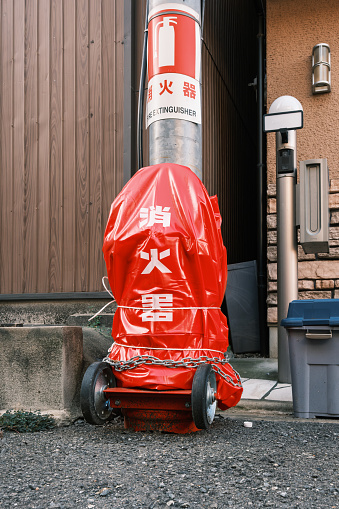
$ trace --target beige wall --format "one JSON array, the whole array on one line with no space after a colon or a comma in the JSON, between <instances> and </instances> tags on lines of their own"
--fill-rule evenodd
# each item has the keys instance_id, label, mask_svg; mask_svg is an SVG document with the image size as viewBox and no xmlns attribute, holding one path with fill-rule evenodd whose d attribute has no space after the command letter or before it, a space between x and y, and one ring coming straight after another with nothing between
<instances>
[{"instance_id":1,"label":"beige wall","mask_svg":"<svg viewBox=\"0 0 339 509\"><path fill-rule=\"evenodd\" d=\"M339 127L339 0L267 0L267 111L275 99L282 95L292 95L301 102L304 112L304 128L297 133L297 161L324 157L328 160L330 183L330 194L329 198L330 214L329 254L324 253L305 255L301 246L298 246L298 277L299 299L310 299L339 298L339 153L337 140ZM277 255L275 134L267 134L267 156L268 186L267 190L268 284L268 308L267 319L270 326L277 323ZM313 45L326 42L331 47L332 92L313 96L311 86L311 58Z\"/></svg>"},{"instance_id":2,"label":"beige wall","mask_svg":"<svg viewBox=\"0 0 339 509\"><path fill-rule=\"evenodd\" d=\"M339 154L337 141L339 126L339 5L338 0L267 0L267 111L275 99L282 95L291 95L295 97L301 102L304 112L304 128L298 132L298 161L307 159L327 157L331 179L339 179ZM311 84L311 56L313 46L320 43L330 44L331 54L332 80L332 91L328 94L312 95ZM275 183L275 133L267 135L268 159L268 183Z\"/></svg>"}]
</instances>

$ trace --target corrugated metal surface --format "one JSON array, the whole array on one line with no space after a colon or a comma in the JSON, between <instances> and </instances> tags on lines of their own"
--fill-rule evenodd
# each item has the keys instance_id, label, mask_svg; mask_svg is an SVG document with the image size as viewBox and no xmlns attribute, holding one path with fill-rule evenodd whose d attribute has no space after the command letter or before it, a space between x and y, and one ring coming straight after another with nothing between
<instances>
[{"instance_id":1,"label":"corrugated metal surface","mask_svg":"<svg viewBox=\"0 0 339 509\"><path fill-rule=\"evenodd\" d=\"M252 0L223 1L209 0L206 4L202 57L203 145L203 181L210 194L217 194L223 220L222 229L224 240L228 253L228 263L234 263L256 259L256 107L255 90L247 85L253 81L257 73L257 18Z\"/></svg>"},{"instance_id":2,"label":"corrugated metal surface","mask_svg":"<svg viewBox=\"0 0 339 509\"><path fill-rule=\"evenodd\" d=\"M104 230L111 202L122 187L123 153L122 149L123 89L123 1L117 0L0 0L0 152L1 170L0 195L0 292L4 294L87 291L101 290L101 278L105 271L101 250Z\"/></svg>"}]
</instances>

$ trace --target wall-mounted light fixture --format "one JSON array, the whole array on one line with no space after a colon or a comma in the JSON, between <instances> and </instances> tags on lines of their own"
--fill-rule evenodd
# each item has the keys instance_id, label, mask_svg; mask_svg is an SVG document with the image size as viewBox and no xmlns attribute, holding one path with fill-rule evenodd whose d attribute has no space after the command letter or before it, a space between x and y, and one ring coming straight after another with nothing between
<instances>
[{"instance_id":1,"label":"wall-mounted light fixture","mask_svg":"<svg viewBox=\"0 0 339 509\"><path fill-rule=\"evenodd\" d=\"M312 52L312 90L313 94L324 93L331 91L331 71L330 52L330 48L328 44L322 43L314 46Z\"/></svg>"}]
</instances>

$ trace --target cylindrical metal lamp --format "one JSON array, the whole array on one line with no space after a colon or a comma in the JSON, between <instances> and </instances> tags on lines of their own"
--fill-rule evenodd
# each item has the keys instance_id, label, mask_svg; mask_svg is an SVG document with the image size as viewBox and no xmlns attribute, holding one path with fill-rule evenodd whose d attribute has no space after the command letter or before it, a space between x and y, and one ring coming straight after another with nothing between
<instances>
[{"instance_id":1,"label":"cylindrical metal lamp","mask_svg":"<svg viewBox=\"0 0 339 509\"><path fill-rule=\"evenodd\" d=\"M312 52L312 90L313 94L324 93L331 91L331 71L330 52L330 48L328 44L322 43L314 46Z\"/></svg>"}]
</instances>

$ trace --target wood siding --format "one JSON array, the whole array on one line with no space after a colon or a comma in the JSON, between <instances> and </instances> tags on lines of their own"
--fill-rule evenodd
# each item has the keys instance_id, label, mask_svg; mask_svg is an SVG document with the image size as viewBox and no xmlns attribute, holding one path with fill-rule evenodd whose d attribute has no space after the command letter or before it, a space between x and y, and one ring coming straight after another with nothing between
<instances>
[{"instance_id":1,"label":"wood siding","mask_svg":"<svg viewBox=\"0 0 339 509\"><path fill-rule=\"evenodd\" d=\"M123 171L123 16L124 2L116 0L0 0L0 175L0 294L102 291L101 278L105 272L101 249L104 231L111 203L122 187Z\"/></svg>"}]
</instances>

